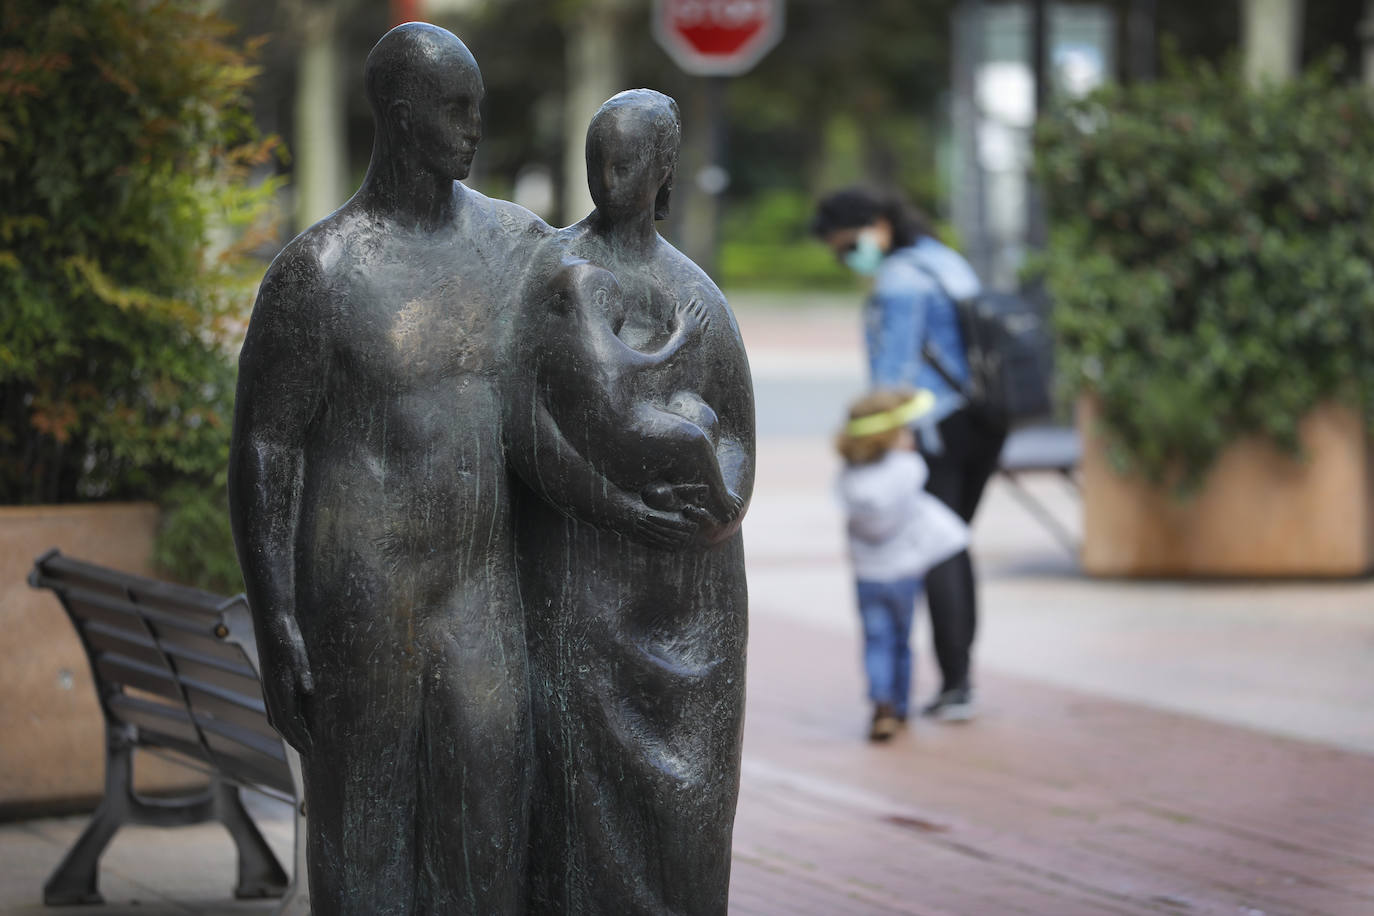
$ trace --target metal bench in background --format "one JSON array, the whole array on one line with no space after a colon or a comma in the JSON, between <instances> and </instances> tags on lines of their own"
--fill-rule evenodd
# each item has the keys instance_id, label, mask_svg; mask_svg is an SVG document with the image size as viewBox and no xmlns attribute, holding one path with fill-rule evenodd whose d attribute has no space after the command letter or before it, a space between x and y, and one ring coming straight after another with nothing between
<instances>
[{"instance_id":1,"label":"metal bench in background","mask_svg":"<svg viewBox=\"0 0 1374 916\"><path fill-rule=\"evenodd\" d=\"M1082 447L1078 433L1074 428L1053 426L1029 426L1013 430L1007 438L999 463L998 472L1009 485L1010 492L1033 517L1076 559L1080 549L1080 539L1039 499L1026 487L1020 478L1027 474L1050 473L1064 480L1077 497L1079 490L1077 475L1081 463Z\"/></svg>"},{"instance_id":2,"label":"metal bench in background","mask_svg":"<svg viewBox=\"0 0 1374 916\"><path fill-rule=\"evenodd\" d=\"M231 598L116 571L66 557L54 549L36 560L28 584L53 591L70 617L88 657L106 726L106 792L90 823L43 887L45 904L102 903L98 887L99 858L117 830L125 824L173 827L218 820L228 829L238 850L237 898L283 897L278 914L308 913L304 860L304 832L299 758L267 722L251 620L243 595ZM137 795L131 782L134 749L164 755L209 775L209 787L180 797L150 798ZM245 808L239 793L244 787L288 803L296 810L295 883L290 880Z\"/></svg>"}]
</instances>

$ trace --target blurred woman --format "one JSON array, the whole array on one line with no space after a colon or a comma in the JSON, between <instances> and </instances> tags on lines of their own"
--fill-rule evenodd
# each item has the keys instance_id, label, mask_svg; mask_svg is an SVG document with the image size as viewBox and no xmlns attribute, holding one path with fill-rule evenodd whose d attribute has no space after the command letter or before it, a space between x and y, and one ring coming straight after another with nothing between
<instances>
[{"instance_id":1,"label":"blurred woman","mask_svg":"<svg viewBox=\"0 0 1374 916\"><path fill-rule=\"evenodd\" d=\"M1007 428L964 396L970 373L956 303L979 294L980 282L964 257L935 239L925 221L900 200L860 187L831 193L819 202L812 229L848 268L874 281L864 312L871 387L929 389L936 397L935 407L913 424L919 449L930 471L925 487L968 523L972 520L989 478L996 468ZM977 609L974 569L967 549L932 569L925 578L934 647L942 678L942 688L922 713L944 721L966 721L975 715L970 655L976 631Z\"/></svg>"}]
</instances>

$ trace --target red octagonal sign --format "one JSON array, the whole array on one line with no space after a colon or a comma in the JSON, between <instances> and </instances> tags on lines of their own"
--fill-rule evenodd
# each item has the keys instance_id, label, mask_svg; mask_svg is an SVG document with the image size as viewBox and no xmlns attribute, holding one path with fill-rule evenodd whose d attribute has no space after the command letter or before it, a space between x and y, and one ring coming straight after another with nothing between
<instances>
[{"instance_id":1,"label":"red octagonal sign","mask_svg":"<svg viewBox=\"0 0 1374 916\"><path fill-rule=\"evenodd\" d=\"M656 39L683 70L697 75L734 76L748 71L777 43L783 33L783 0L655 0L653 25Z\"/></svg>"}]
</instances>

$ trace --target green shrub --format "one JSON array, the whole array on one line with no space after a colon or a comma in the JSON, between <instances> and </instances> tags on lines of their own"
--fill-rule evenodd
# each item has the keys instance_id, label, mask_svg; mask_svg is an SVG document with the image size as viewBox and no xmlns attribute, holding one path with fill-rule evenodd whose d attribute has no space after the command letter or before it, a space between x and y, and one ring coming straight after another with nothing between
<instances>
[{"instance_id":1,"label":"green shrub","mask_svg":"<svg viewBox=\"0 0 1374 916\"><path fill-rule=\"evenodd\" d=\"M234 370L231 356L260 267L246 252L262 240L261 216L276 186L250 183L248 171L271 156L272 142L257 137L247 106L251 52L229 44L227 26L195 0L0 0L0 303L0 504L139 499L162 500L169 523L157 550L167 573L211 588L236 588L237 572L221 558L201 557L206 541L182 537L176 509L194 501L197 533L211 523L206 511L217 512L225 531L223 481L232 406Z\"/></svg>"},{"instance_id":2,"label":"green shrub","mask_svg":"<svg viewBox=\"0 0 1374 916\"><path fill-rule=\"evenodd\" d=\"M1107 89L1045 117L1037 136L1037 172L1051 202L1052 243L1033 268L1043 272L1055 302L1059 372L1067 395L1090 392L1101 401L1103 428L1118 466L1187 488L1197 484L1220 452L1240 436L1262 434L1296 452L1300 420L1318 403L1334 399L1374 412L1374 208L1374 97L1363 88L1336 84L1330 67L1317 69L1293 82L1251 91L1233 74L1198 65L1158 83Z\"/></svg>"},{"instance_id":3,"label":"green shrub","mask_svg":"<svg viewBox=\"0 0 1374 916\"><path fill-rule=\"evenodd\" d=\"M804 192L775 190L761 194L755 199L732 210L724 222L719 267L721 285L728 288L823 289L852 290L858 288L854 276L837 262L830 250L808 234L814 203Z\"/></svg>"}]
</instances>

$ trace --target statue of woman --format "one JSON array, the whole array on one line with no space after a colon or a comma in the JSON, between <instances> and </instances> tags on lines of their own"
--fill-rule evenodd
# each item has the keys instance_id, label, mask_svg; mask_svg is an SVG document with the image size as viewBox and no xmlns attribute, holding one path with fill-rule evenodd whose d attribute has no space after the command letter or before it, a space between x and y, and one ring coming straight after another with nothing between
<instances>
[{"instance_id":1,"label":"statue of woman","mask_svg":"<svg viewBox=\"0 0 1374 916\"><path fill-rule=\"evenodd\" d=\"M753 388L738 327L722 294L702 270L657 234L655 219L665 217L682 129L674 100L648 89L613 96L594 116L586 139L589 179L595 211L548 243L534 264L517 326L507 438L510 461L527 488L517 502L517 543L529 654L536 765L531 848L531 913L722 913L726 911L743 718L747 602L740 521L754 482ZM636 371L634 404L613 408L610 401L572 401L559 405L537 366L551 355L542 328L551 292L566 284L568 259L582 259L613 274L624 300L612 326L622 345L646 357L674 342L684 309L700 311L701 328L673 344L672 358ZM709 429L710 452L669 461L632 437L586 434L609 423L632 428L641 402ZM580 384L619 369L625 354L615 343L598 349L570 341L566 366ZM646 485L637 491L618 484L624 465L638 461ZM717 475L730 499L713 498L701 482Z\"/></svg>"}]
</instances>

